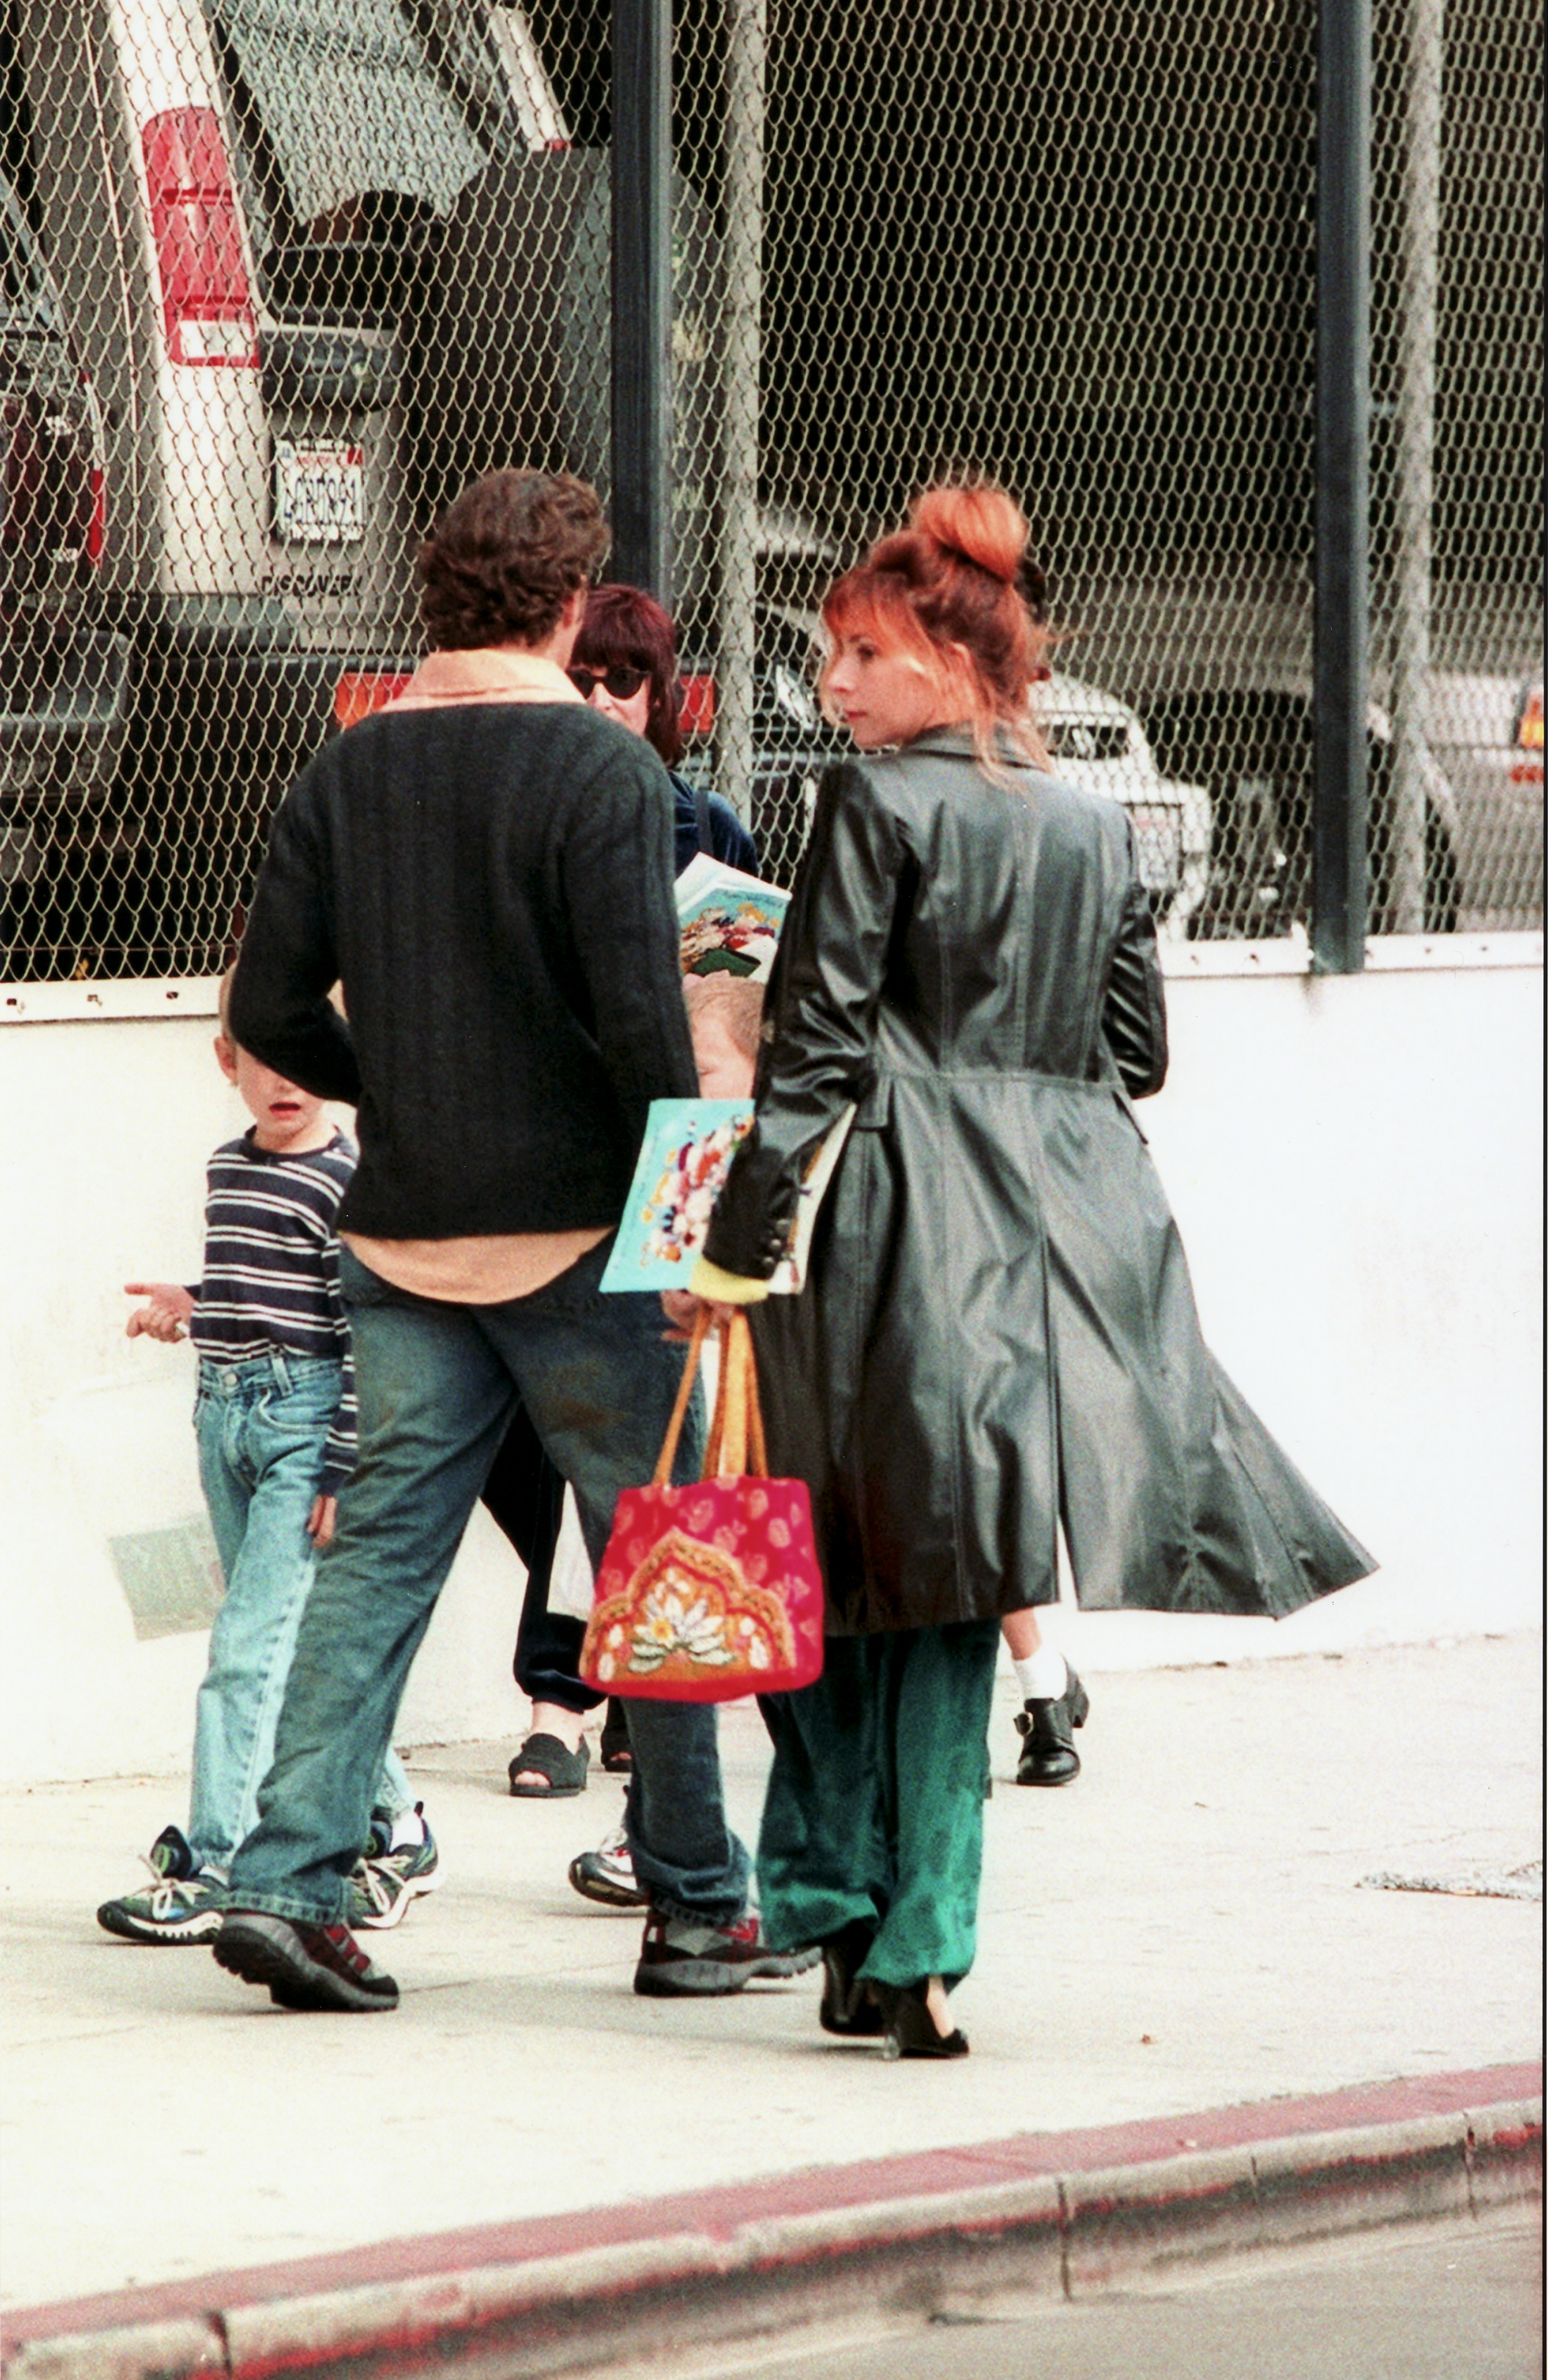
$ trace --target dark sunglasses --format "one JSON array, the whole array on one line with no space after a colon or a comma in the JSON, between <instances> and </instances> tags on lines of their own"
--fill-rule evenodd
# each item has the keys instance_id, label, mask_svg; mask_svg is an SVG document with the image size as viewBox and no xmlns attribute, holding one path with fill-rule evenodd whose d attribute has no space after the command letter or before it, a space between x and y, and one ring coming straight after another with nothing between
<instances>
[{"instance_id":1,"label":"dark sunglasses","mask_svg":"<svg viewBox=\"0 0 1548 2380\"><path fill-rule=\"evenodd\" d=\"M641 668L626 665L615 665L599 672L580 666L571 667L567 673L571 682L583 699L589 701L596 687L600 685L614 700L623 702L632 698L646 682L648 673Z\"/></svg>"}]
</instances>

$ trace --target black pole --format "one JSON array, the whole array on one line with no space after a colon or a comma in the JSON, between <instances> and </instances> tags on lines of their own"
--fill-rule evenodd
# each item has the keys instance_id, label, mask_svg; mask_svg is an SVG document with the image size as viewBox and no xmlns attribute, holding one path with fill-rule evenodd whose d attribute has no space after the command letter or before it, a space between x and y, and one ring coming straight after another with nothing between
<instances>
[{"instance_id":1,"label":"black pole","mask_svg":"<svg viewBox=\"0 0 1548 2380\"><path fill-rule=\"evenodd\" d=\"M611 575L654 594L670 611L671 604L671 0L612 0L611 215Z\"/></svg>"},{"instance_id":2,"label":"black pole","mask_svg":"<svg viewBox=\"0 0 1548 2380\"><path fill-rule=\"evenodd\" d=\"M1353 973L1363 966L1367 905L1367 786L1370 303L1371 0L1321 0L1318 26L1317 160L1317 292L1313 817L1312 958L1317 972Z\"/></svg>"}]
</instances>

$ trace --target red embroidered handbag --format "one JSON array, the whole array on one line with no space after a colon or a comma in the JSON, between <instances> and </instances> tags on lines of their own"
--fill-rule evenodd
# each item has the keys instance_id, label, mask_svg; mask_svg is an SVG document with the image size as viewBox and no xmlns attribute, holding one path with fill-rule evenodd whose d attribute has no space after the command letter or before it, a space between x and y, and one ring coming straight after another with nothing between
<instances>
[{"instance_id":1,"label":"red embroidered handbag","mask_svg":"<svg viewBox=\"0 0 1548 2380\"><path fill-rule=\"evenodd\" d=\"M695 1325L680 1391L651 1484L621 1493L581 1653L579 1672L586 1682L611 1694L688 1701L724 1701L755 1693L792 1691L816 1680L822 1668L824 1599L805 1482L768 1477L751 1338L744 1314L721 1326L719 1390L700 1481L675 1487L668 1483L710 1318L702 1305Z\"/></svg>"}]
</instances>

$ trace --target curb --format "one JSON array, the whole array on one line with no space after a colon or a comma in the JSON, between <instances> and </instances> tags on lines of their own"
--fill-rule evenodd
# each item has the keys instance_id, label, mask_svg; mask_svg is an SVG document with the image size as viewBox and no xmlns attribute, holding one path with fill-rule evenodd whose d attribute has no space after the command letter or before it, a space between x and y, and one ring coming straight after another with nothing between
<instances>
[{"instance_id":1,"label":"curb","mask_svg":"<svg viewBox=\"0 0 1548 2380\"><path fill-rule=\"evenodd\" d=\"M1542 2194L1542 2068L1512 2066L1070 2133L1034 2135L514 2225L490 2227L12 2313L2 2323L4 2380L255 2380L348 2372L353 2380L402 2380L452 2364L478 2375L579 2372L631 2356L757 2337L863 2312L921 2319L1010 2292L1022 2299L1084 2296L1191 2258L1235 2254L1420 2218L1477 2217Z\"/></svg>"}]
</instances>

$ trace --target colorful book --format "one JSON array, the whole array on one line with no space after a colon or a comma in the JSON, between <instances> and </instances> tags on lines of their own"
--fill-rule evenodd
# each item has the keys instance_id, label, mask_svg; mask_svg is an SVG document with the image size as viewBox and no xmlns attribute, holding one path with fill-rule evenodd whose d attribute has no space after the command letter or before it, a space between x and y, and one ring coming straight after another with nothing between
<instances>
[{"instance_id":1,"label":"colorful book","mask_svg":"<svg viewBox=\"0 0 1548 2380\"><path fill-rule=\"evenodd\" d=\"M780 889L699 853L676 880L676 902L680 929L682 966L684 974L732 973L757 982L768 978L791 896Z\"/></svg>"},{"instance_id":2,"label":"colorful book","mask_svg":"<svg viewBox=\"0 0 1548 2380\"><path fill-rule=\"evenodd\" d=\"M756 1109L752 1100L700 1099L654 1100L617 1238L599 1286L605 1292L656 1292L687 1288L695 1262L705 1243L716 1197L723 1185L737 1147L751 1129ZM842 1150L855 1110L850 1105L831 1127L808 1165L799 1199L791 1249L770 1280L771 1293L795 1293L804 1286L811 1240L821 1198Z\"/></svg>"}]
</instances>

